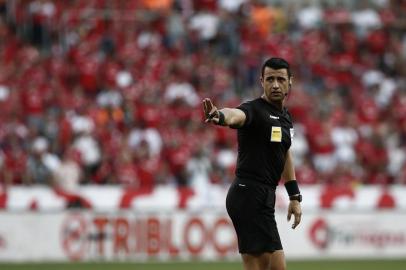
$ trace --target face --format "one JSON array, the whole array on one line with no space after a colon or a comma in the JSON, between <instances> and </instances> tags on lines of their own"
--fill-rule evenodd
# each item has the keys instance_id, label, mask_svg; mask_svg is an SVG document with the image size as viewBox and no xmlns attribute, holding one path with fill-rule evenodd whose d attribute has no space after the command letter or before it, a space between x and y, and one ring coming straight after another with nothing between
<instances>
[{"instance_id":1,"label":"face","mask_svg":"<svg viewBox=\"0 0 406 270\"><path fill-rule=\"evenodd\" d=\"M293 78L289 78L288 75L287 69L273 69L269 67L265 67L263 77L261 77L261 84L264 90L264 93L268 101L277 102L282 102L287 95Z\"/></svg>"}]
</instances>

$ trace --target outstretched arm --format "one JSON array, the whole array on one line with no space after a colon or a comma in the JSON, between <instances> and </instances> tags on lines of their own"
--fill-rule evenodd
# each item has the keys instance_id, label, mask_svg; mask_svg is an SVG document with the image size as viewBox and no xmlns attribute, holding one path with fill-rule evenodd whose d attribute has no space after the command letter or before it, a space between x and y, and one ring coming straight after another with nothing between
<instances>
[{"instance_id":1,"label":"outstretched arm","mask_svg":"<svg viewBox=\"0 0 406 270\"><path fill-rule=\"evenodd\" d=\"M294 222L291 228L295 229L299 224L301 220L302 212L301 208L300 201L293 198L300 196L300 192L297 185L294 167L292 156L290 150L288 150L286 159L282 176L285 182L285 186L288 192L290 199L289 205L287 218L289 222L293 213L294 217Z\"/></svg>"},{"instance_id":2,"label":"outstretched arm","mask_svg":"<svg viewBox=\"0 0 406 270\"><path fill-rule=\"evenodd\" d=\"M242 110L234 108L224 108L219 110L212 102L208 97L203 100L203 108L206 118L205 123L212 123L218 125L234 127L242 127L246 119L246 115Z\"/></svg>"}]
</instances>

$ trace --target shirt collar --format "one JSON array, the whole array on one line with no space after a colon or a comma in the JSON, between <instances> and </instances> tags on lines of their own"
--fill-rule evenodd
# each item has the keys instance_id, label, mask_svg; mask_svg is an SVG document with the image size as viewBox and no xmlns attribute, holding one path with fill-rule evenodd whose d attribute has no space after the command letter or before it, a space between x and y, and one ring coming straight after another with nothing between
<instances>
[{"instance_id":1,"label":"shirt collar","mask_svg":"<svg viewBox=\"0 0 406 270\"><path fill-rule=\"evenodd\" d=\"M277 106L273 105L275 104L270 103L266 100L264 98L260 97L260 98L263 102L267 104L267 106L271 107L271 109L279 114L284 115L286 112L286 108L283 106L281 111Z\"/></svg>"}]
</instances>

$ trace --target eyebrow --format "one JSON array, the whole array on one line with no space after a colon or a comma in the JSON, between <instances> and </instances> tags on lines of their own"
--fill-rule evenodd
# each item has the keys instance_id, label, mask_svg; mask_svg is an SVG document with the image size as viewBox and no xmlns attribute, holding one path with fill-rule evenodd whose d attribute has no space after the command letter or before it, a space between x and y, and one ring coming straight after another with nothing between
<instances>
[{"instance_id":1,"label":"eyebrow","mask_svg":"<svg viewBox=\"0 0 406 270\"><path fill-rule=\"evenodd\" d=\"M283 75L265 75L265 77L264 75L265 79L272 78L280 78L287 79L287 76Z\"/></svg>"}]
</instances>

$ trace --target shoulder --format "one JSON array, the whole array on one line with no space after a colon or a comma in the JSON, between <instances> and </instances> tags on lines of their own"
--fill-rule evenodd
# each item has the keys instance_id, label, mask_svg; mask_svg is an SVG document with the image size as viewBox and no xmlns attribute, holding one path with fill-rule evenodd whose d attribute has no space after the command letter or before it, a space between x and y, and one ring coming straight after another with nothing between
<instances>
[{"instance_id":1,"label":"shoulder","mask_svg":"<svg viewBox=\"0 0 406 270\"><path fill-rule=\"evenodd\" d=\"M251 100L245 101L235 108L239 109L245 113L248 118L250 116L248 115L252 115L257 114L257 112L262 106L263 105L259 99L253 99L255 100Z\"/></svg>"},{"instance_id":2,"label":"shoulder","mask_svg":"<svg viewBox=\"0 0 406 270\"><path fill-rule=\"evenodd\" d=\"M287 118L290 123L294 122L293 121L292 115L291 114L287 108L285 106L284 109L283 115Z\"/></svg>"},{"instance_id":3,"label":"shoulder","mask_svg":"<svg viewBox=\"0 0 406 270\"><path fill-rule=\"evenodd\" d=\"M242 102L238 107L237 105L237 108L244 107L248 108L252 108L255 107L260 106L261 101L260 98L258 98L256 99L250 100Z\"/></svg>"},{"instance_id":4,"label":"shoulder","mask_svg":"<svg viewBox=\"0 0 406 270\"><path fill-rule=\"evenodd\" d=\"M252 100L246 101L237 106L236 108L244 112L246 118L242 127L242 128L252 126L255 121L255 117L258 106L261 106L257 103L261 102L257 99Z\"/></svg>"}]
</instances>

